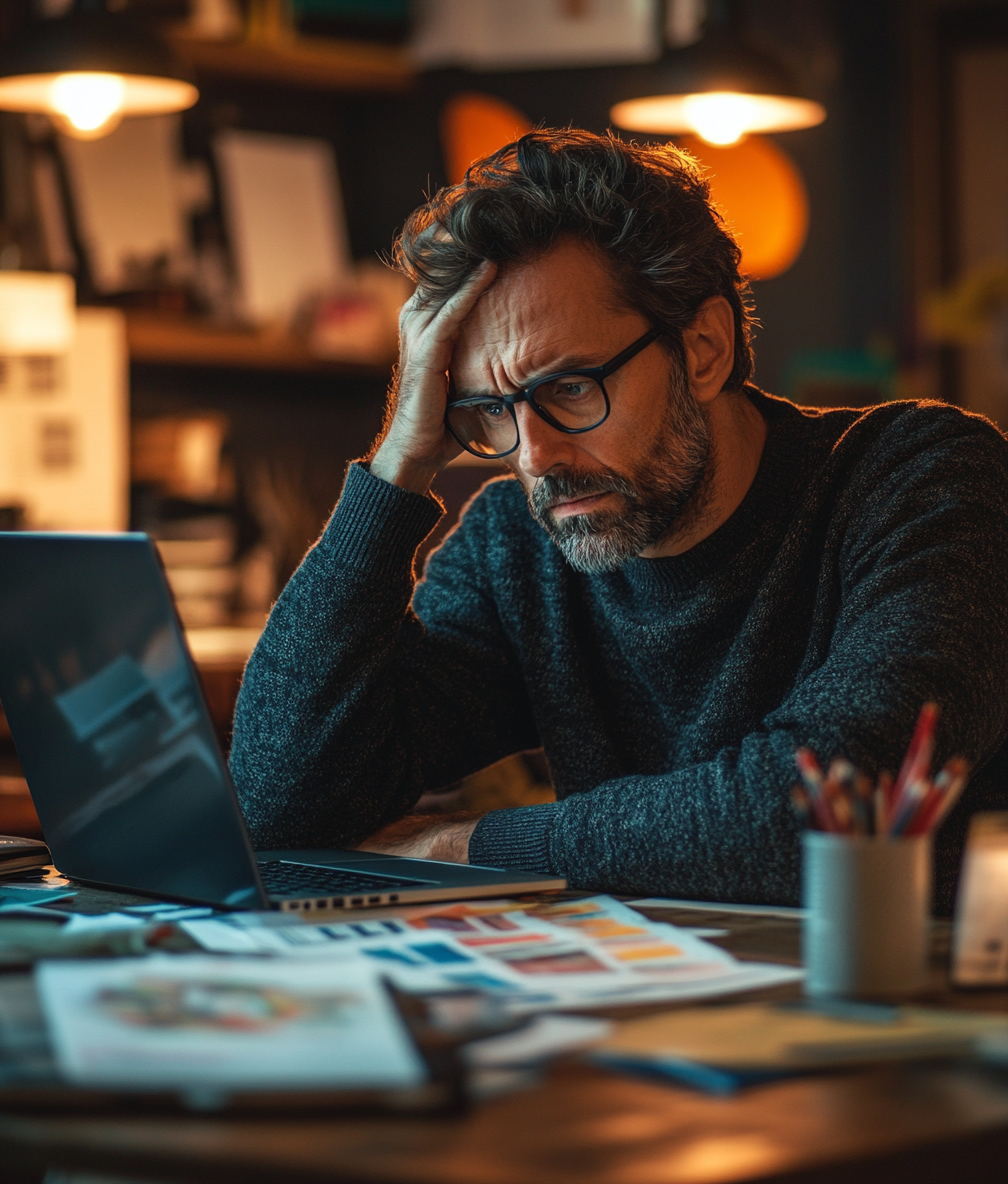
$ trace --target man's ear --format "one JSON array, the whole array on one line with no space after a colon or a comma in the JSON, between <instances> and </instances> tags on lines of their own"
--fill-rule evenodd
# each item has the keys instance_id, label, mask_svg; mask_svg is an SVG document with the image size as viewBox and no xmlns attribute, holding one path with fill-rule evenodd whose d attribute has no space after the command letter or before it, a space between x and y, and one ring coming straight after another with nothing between
<instances>
[{"instance_id":1,"label":"man's ear","mask_svg":"<svg viewBox=\"0 0 1008 1184\"><path fill-rule=\"evenodd\" d=\"M691 324L682 334L687 375L690 389L699 404L713 400L720 393L732 370L734 363L734 313L729 303L724 296L713 296L704 301Z\"/></svg>"}]
</instances>

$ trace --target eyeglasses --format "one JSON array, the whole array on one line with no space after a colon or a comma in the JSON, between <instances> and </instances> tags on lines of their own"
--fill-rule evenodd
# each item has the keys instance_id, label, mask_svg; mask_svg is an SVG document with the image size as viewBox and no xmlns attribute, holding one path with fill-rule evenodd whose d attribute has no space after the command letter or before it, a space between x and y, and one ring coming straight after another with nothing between
<instances>
[{"instance_id":1,"label":"eyeglasses","mask_svg":"<svg viewBox=\"0 0 1008 1184\"><path fill-rule=\"evenodd\" d=\"M610 412L610 402L603 381L629 361L660 336L660 330L652 328L603 366L566 371L541 378L514 395L466 397L449 401L444 421L453 438L470 453L486 459L497 459L508 455L518 448L520 441L515 405L524 401L546 422L561 432L575 434L590 431L605 421ZM454 385L450 381L449 396L454 393Z\"/></svg>"}]
</instances>

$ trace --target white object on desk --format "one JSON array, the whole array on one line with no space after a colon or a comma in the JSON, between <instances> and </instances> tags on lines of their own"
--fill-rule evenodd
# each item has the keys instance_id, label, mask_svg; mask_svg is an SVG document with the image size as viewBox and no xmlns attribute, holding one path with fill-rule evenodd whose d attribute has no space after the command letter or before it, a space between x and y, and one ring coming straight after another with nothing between
<instances>
[{"instance_id":1,"label":"white object on desk","mask_svg":"<svg viewBox=\"0 0 1008 1184\"><path fill-rule=\"evenodd\" d=\"M956 984L966 986L1002 986L1008 984L1008 812L976 814L971 821L956 902L952 950L952 978Z\"/></svg>"},{"instance_id":2,"label":"white object on desk","mask_svg":"<svg viewBox=\"0 0 1008 1184\"><path fill-rule=\"evenodd\" d=\"M803 900L808 911L803 924L803 959L806 969L805 992L814 997L871 998L915 993L925 985L929 949L932 884L932 835L895 838L840 834L808 830L802 835Z\"/></svg>"},{"instance_id":3,"label":"white object on desk","mask_svg":"<svg viewBox=\"0 0 1008 1184\"><path fill-rule=\"evenodd\" d=\"M113 912L105 914L90 914L74 913L63 928L62 933L66 935L75 935L80 933L91 932L110 931L143 927L147 922L143 918L131 916L126 914Z\"/></svg>"},{"instance_id":4,"label":"white object on desk","mask_svg":"<svg viewBox=\"0 0 1008 1184\"><path fill-rule=\"evenodd\" d=\"M207 1087L239 1089L409 1087L425 1081L424 1066L376 971L362 960L326 964L189 956L155 956L105 961L49 961L36 966L36 981L61 1071L72 1081L81 1085L171 1089Z\"/></svg>"},{"instance_id":5,"label":"white object on desk","mask_svg":"<svg viewBox=\"0 0 1008 1184\"><path fill-rule=\"evenodd\" d=\"M543 1015L535 1018L525 1026L515 1031L489 1037L467 1044L462 1050L463 1058L469 1066L480 1068L496 1068L521 1066L539 1063L551 1057L585 1050L608 1036L613 1028L610 1022L592 1017L559 1015Z\"/></svg>"}]
</instances>

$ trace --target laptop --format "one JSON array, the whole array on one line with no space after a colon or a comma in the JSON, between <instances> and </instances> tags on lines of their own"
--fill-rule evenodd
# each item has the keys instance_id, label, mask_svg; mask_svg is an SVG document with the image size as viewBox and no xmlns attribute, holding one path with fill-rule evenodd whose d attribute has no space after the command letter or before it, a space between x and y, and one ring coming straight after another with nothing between
<instances>
[{"instance_id":1,"label":"laptop","mask_svg":"<svg viewBox=\"0 0 1008 1184\"><path fill-rule=\"evenodd\" d=\"M343 909L563 889L566 880L536 874L346 850L254 851L153 542L144 534L94 535L0 531L0 698L54 864L65 876L82 883L155 897L233 909L280 909L321 915Z\"/></svg>"}]
</instances>

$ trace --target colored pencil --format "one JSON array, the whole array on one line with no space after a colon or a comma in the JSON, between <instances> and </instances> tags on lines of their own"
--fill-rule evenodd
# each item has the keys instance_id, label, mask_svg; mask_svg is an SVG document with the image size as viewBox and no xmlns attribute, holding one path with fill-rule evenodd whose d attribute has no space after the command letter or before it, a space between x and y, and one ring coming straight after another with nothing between
<instances>
[{"instance_id":1,"label":"colored pencil","mask_svg":"<svg viewBox=\"0 0 1008 1184\"><path fill-rule=\"evenodd\" d=\"M969 763L962 756L954 756L933 779L931 773L939 706L929 701L923 705L897 779L884 770L875 783L849 760L838 755L830 763L825 775L813 751L803 747L796 751L795 760L802 784L791 787L791 801L805 823L827 832L847 835L898 838L919 836L937 831L965 789L970 773Z\"/></svg>"},{"instance_id":2,"label":"colored pencil","mask_svg":"<svg viewBox=\"0 0 1008 1184\"><path fill-rule=\"evenodd\" d=\"M904 803L902 799L909 786L919 781L927 775L933 753L935 728L939 713L938 705L932 701L924 703L920 712L912 738L892 792L892 799L889 811L890 823L902 813Z\"/></svg>"},{"instance_id":3,"label":"colored pencil","mask_svg":"<svg viewBox=\"0 0 1008 1184\"><path fill-rule=\"evenodd\" d=\"M798 748L795 757L796 764L803 783L808 791L812 806L812 810L821 830L836 833L839 829L829 804L822 793L824 780L822 771L814 755L808 749Z\"/></svg>"}]
</instances>

